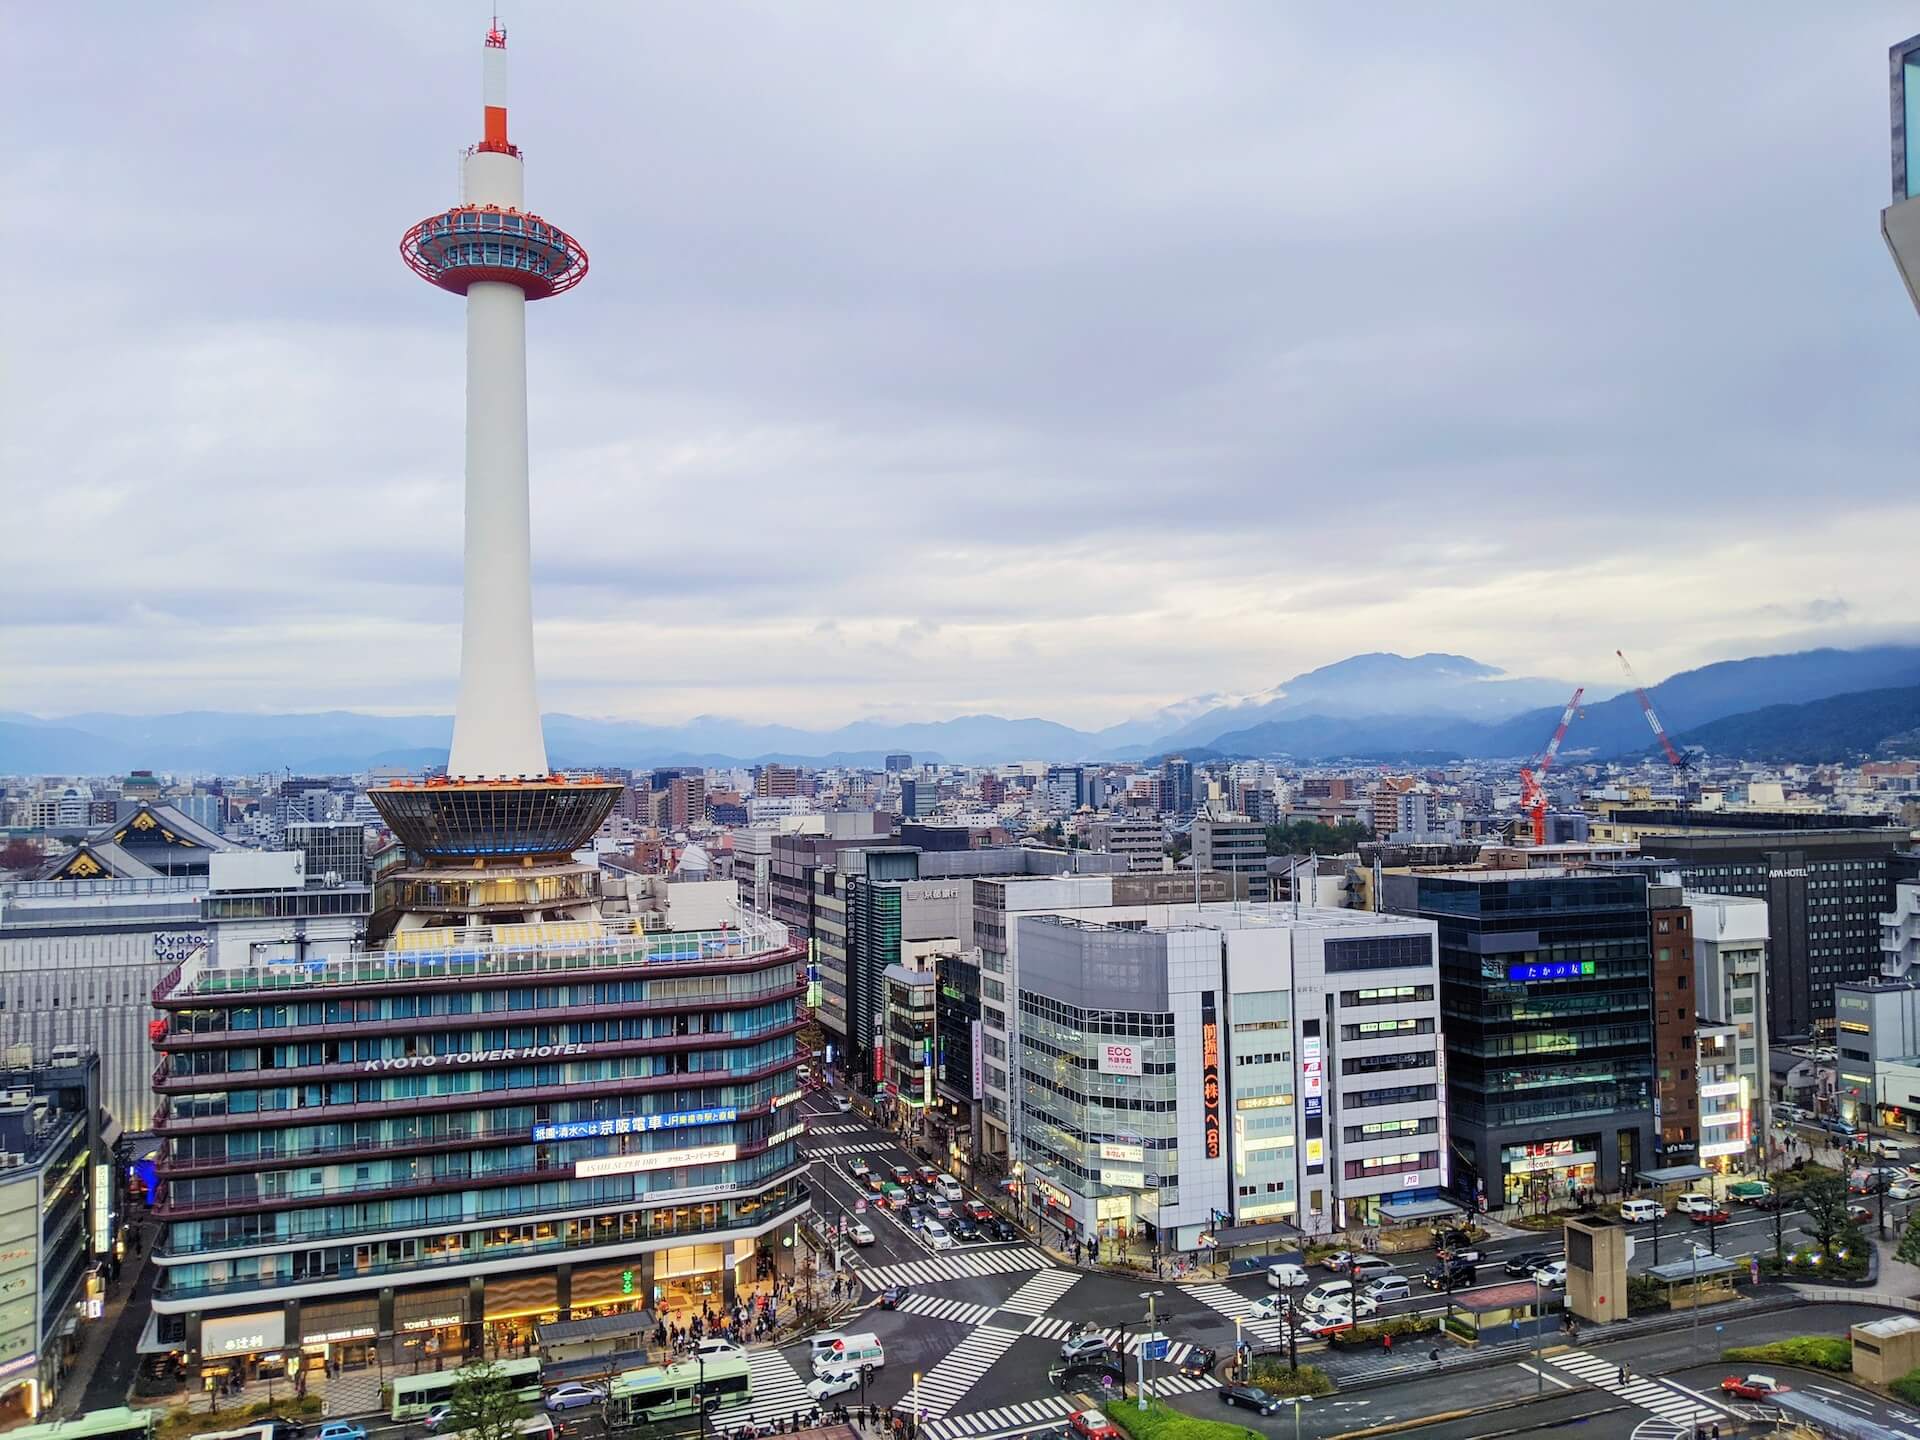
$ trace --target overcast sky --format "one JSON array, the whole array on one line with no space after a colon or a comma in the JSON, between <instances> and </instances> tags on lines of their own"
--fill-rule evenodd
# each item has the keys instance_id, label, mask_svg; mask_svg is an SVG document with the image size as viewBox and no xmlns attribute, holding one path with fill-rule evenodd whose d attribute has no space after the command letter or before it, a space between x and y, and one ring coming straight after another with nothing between
<instances>
[{"instance_id":1,"label":"overcast sky","mask_svg":"<svg viewBox=\"0 0 1920 1440\"><path fill-rule=\"evenodd\" d=\"M1886 47L1917 27L1913 5L948 5L702 4L510 5L513 137L526 151L528 203L590 249L588 282L529 315L536 610L544 708L668 722L704 712L805 724L988 711L1102 725L1202 691L1246 692L1360 650L1457 651L1517 672L1610 684L1618 645L1649 679L1720 657L1911 636L1916 619L1914 427L1920 329L1877 231L1888 193ZM478 137L483 4L40 4L11 12L0 106L7 292L0 454L0 710L450 709L457 686L464 358L461 302L414 279L395 250L408 224L457 200L456 154Z\"/></svg>"}]
</instances>

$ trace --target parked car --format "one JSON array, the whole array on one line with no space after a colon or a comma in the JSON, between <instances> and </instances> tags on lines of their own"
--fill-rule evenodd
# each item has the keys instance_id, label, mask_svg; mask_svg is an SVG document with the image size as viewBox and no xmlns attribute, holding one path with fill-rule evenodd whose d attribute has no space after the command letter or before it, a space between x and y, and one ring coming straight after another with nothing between
<instances>
[{"instance_id":1,"label":"parked car","mask_svg":"<svg viewBox=\"0 0 1920 1440\"><path fill-rule=\"evenodd\" d=\"M900 1285L894 1285L883 1289L877 1298L878 1308L882 1310L895 1310L909 1292L906 1286Z\"/></svg>"},{"instance_id":2,"label":"parked car","mask_svg":"<svg viewBox=\"0 0 1920 1440\"><path fill-rule=\"evenodd\" d=\"M858 1370L847 1368L820 1374L806 1384L807 1393L816 1403L835 1396L858 1390L860 1385L860 1376Z\"/></svg>"},{"instance_id":3,"label":"parked car","mask_svg":"<svg viewBox=\"0 0 1920 1440\"><path fill-rule=\"evenodd\" d=\"M1503 1269L1508 1276L1519 1278L1528 1277L1537 1269L1553 1260L1555 1256L1550 1252L1542 1250L1529 1250L1517 1255L1505 1262Z\"/></svg>"},{"instance_id":4,"label":"parked car","mask_svg":"<svg viewBox=\"0 0 1920 1440\"><path fill-rule=\"evenodd\" d=\"M1069 1417L1069 1428L1083 1440L1120 1440L1121 1433L1116 1426L1099 1411L1090 1409L1076 1412Z\"/></svg>"},{"instance_id":5,"label":"parked car","mask_svg":"<svg viewBox=\"0 0 1920 1440\"><path fill-rule=\"evenodd\" d=\"M1743 1376L1731 1376L1723 1379L1720 1387L1724 1395L1747 1400L1763 1400L1774 1394L1790 1388L1779 1384L1775 1378L1767 1374L1754 1373Z\"/></svg>"},{"instance_id":6,"label":"parked car","mask_svg":"<svg viewBox=\"0 0 1920 1440\"><path fill-rule=\"evenodd\" d=\"M1109 1339L1102 1333L1088 1333L1074 1336L1060 1344L1059 1359L1067 1364L1085 1363L1105 1355L1113 1349Z\"/></svg>"},{"instance_id":7,"label":"parked car","mask_svg":"<svg viewBox=\"0 0 1920 1440\"><path fill-rule=\"evenodd\" d=\"M1248 1409L1262 1415L1270 1415L1278 1411L1283 1403L1280 1398L1256 1386L1241 1384L1224 1386L1218 1393L1223 1404Z\"/></svg>"},{"instance_id":8,"label":"parked car","mask_svg":"<svg viewBox=\"0 0 1920 1440\"><path fill-rule=\"evenodd\" d=\"M1201 1377L1210 1373L1218 1357L1215 1349L1199 1346L1193 1346L1177 1367L1180 1374L1191 1377Z\"/></svg>"},{"instance_id":9,"label":"parked car","mask_svg":"<svg viewBox=\"0 0 1920 1440\"><path fill-rule=\"evenodd\" d=\"M854 1245L863 1247L876 1244L876 1237L874 1231L864 1222L855 1221L849 1227L847 1234Z\"/></svg>"},{"instance_id":10,"label":"parked car","mask_svg":"<svg viewBox=\"0 0 1920 1440\"><path fill-rule=\"evenodd\" d=\"M1553 1261L1533 1272L1533 1277L1543 1289L1563 1289L1567 1281L1567 1262L1563 1259Z\"/></svg>"},{"instance_id":11,"label":"parked car","mask_svg":"<svg viewBox=\"0 0 1920 1440\"><path fill-rule=\"evenodd\" d=\"M1710 1195L1698 1192L1689 1192L1679 1196L1675 1203L1675 1209L1679 1213L1688 1215L1717 1208L1717 1204Z\"/></svg>"},{"instance_id":12,"label":"parked car","mask_svg":"<svg viewBox=\"0 0 1920 1440\"><path fill-rule=\"evenodd\" d=\"M547 1411L560 1413L601 1403L605 1397L605 1392L598 1386L575 1382L569 1382L556 1387L547 1393L544 1404ZM320 1440L328 1440L327 1434L323 1431Z\"/></svg>"},{"instance_id":13,"label":"parked car","mask_svg":"<svg viewBox=\"0 0 1920 1440\"><path fill-rule=\"evenodd\" d=\"M1301 1265L1289 1262L1278 1262L1267 1267L1267 1283L1270 1287L1278 1289L1291 1289L1307 1285L1310 1279L1307 1271Z\"/></svg>"}]
</instances>

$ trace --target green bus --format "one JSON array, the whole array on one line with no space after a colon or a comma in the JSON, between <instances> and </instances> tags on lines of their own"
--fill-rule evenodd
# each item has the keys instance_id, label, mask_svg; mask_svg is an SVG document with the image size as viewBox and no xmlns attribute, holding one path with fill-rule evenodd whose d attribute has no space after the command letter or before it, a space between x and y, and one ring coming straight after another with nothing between
<instances>
[{"instance_id":1,"label":"green bus","mask_svg":"<svg viewBox=\"0 0 1920 1440\"><path fill-rule=\"evenodd\" d=\"M450 1401L457 1383L464 1377L475 1374L488 1367L478 1363L452 1370L397 1377L391 1382L392 1394L391 1418L396 1421L422 1418L437 1405ZM491 1368L513 1388L516 1398L529 1403L538 1403L542 1395L540 1377L542 1361L536 1356L493 1361Z\"/></svg>"},{"instance_id":2,"label":"green bus","mask_svg":"<svg viewBox=\"0 0 1920 1440\"><path fill-rule=\"evenodd\" d=\"M151 1440L159 1411L118 1407L87 1412L72 1419L23 1427L7 1433L31 1440Z\"/></svg>"},{"instance_id":3,"label":"green bus","mask_svg":"<svg viewBox=\"0 0 1920 1440\"><path fill-rule=\"evenodd\" d=\"M608 1417L612 1424L625 1426L647 1424L666 1419L699 1414L698 1396L703 1387L711 1409L724 1409L747 1402L751 1397L751 1374L745 1355L709 1355L703 1364L688 1358L666 1367L646 1367L624 1371L614 1378L608 1401Z\"/></svg>"}]
</instances>

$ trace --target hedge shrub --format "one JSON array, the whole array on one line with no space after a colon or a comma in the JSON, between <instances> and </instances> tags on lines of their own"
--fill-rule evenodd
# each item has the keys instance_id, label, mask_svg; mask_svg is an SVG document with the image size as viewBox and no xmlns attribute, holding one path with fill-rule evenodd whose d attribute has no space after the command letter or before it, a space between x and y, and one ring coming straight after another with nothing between
<instances>
[{"instance_id":1,"label":"hedge shrub","mask_svg":"<svg viewBox=\"0 0 1920 1440\"><path fill-rule=\"evenodd\" d=\"M1851 1346L1848 1338L1831 1336L1800 1336L1762 1344L1729 1348L1723 1351L1723 1360L1739 1362L1784 1365L1833 1373L1848 1373L1851 1369Z\"/></svg>"}]
</instances>

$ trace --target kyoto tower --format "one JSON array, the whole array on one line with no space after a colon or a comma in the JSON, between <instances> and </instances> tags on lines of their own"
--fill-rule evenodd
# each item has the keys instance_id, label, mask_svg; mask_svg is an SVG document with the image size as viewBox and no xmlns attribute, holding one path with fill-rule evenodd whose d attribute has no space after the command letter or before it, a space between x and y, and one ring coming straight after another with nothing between
<instances>
[{"instance_id":1,"label":"kyoto tower","mask_svg":"<svg viewBox=\"0 0 1920 1440\"><path fill-rule=\"evenodd\" d=\"M401 241L401 257L418 276L466 300L466 421L463 616L460 687L446 780L372 787L369 796L413 858L398 898L407 925L576 916L597 897L597 881L577 874L570 853L589 840L621 792L616 782L572 779L550 773L536 694L531 611L526 304L569 290L587 275L588 257L575 239L523 207L523 161L508 137L505 34L495 22L483 51L483 138L467 151L463 164L463 203L413 225ZM512 882L490 876L468 905L445 872L452 867L483 871L505 864L522 873Z\"/></svg>"}]
</instances>

